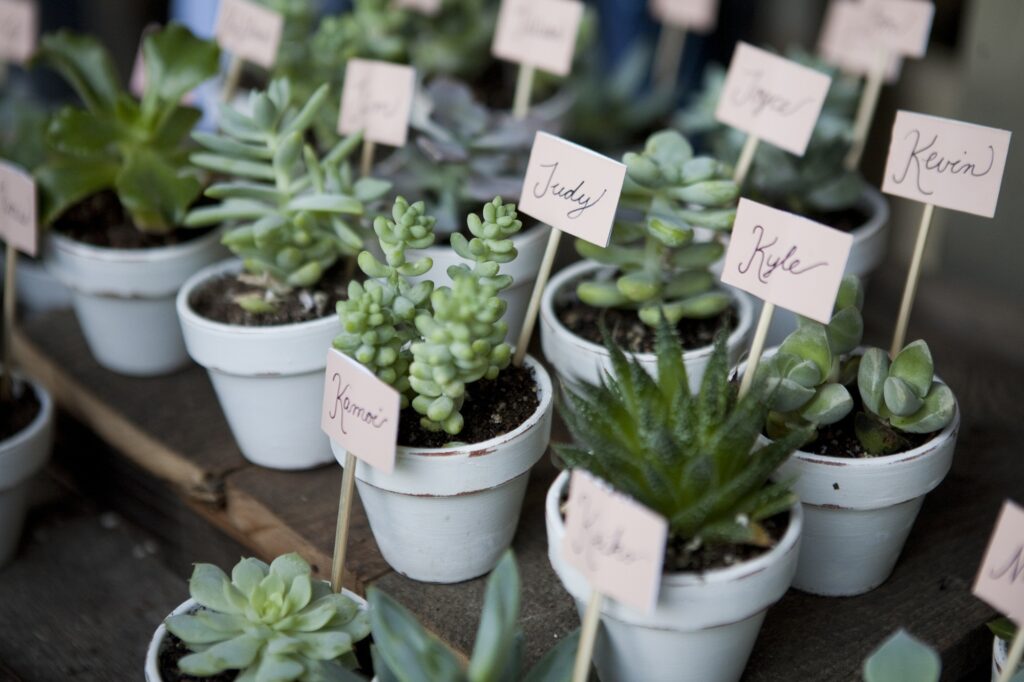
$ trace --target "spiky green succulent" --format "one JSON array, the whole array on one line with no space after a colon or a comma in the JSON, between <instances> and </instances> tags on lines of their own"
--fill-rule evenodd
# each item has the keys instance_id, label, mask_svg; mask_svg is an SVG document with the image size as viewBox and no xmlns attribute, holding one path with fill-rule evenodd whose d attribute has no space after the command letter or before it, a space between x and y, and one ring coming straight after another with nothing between
<instances>
[{"instance_id":1,"label":"spiky green succulent","mask_svg":"<svg viewBox=\"0 0 1024 682\"><path fill-rule=\"evenodd\" d=\"M559 410L574 440L574 445L555 445L556 452L569 468L582 467L666 518L673 539L709 544L724 543L769 546L773 541L761 522L790 508L795 501L788 484L769 481L774 471L809 434L799 429L768 445L755 448L764 423L772 388L764 382L755 382L751 391L739 400L730 382L725 334L719 334L699 391L691 395L680 340L664 318L656 330L657 379L651 377L636 358L629 358L605 335L613 370L597 385L564 386Z\"/></svg>"},{"instance_id":2,"label":"spiky green succulent","mask_svg":"<svg viewBox=\"0 0 1024 682\"><path fill-rule=\"evenodd\" d=\"M616 223L609 248L602 248L578 239L575 247L582 256L616 268L614 280L600 277L578 283L577 294L581 301L594 307L635 309L643 323L655 326L663 313L673 324L684 318L708 318L723 312L730 304L730 296L718 287L709 267L723 255L724 248L719 241L695 241L695 227L721 231L729 231L735 218L738 190L725 165L710 157L695 157L688 141L676 131L667 130L653 134L647 141L642 153L628 153L622 158L627 168L624 205L641 208L640 220L621 220Z\"/></svg>"},{"instance_id":3,"label":"spiky green succulent","mask_svg":"<svg viewBox=\"0 0 1024 682\"><path fill-rule=\"evenodd\" d=\"M341 682L352 678L349 669L356 666L352 646L370 633L370 616L354 600L343 594L334 593L328 582L312 579L310 565L298 555L293 553L279 556L269 565L255 558L241 559L229 576L212 564L196 564L190 582L190 594L199 606L195 611L171 616L165 621L167 629L193 652L179 660L179 668L185 674L203 677L237 669L239 682L274 680L281 682Z\"/></svg>"}]
</instances>

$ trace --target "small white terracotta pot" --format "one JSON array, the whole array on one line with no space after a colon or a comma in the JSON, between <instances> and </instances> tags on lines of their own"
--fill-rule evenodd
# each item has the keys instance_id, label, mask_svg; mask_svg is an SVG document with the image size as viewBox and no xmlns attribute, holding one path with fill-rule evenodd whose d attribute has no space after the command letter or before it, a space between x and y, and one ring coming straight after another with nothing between
<instances>
[{"instance_id":1,"label":"small white terracotta pot","mask_svg":"<svg viewBox=\"0 0 1024 682\"><path fill-rule=\"evenodd\" d=\"M72 307L72 296L70 290L49 272L42 261L22 256L19 256L16 273L17 300L26 315L30 316L54 310L59 310ZM4 266L0 263L0 272L4 272Z\"/></svg>"},{"instance_id":2,"label":"small white terracotta pot","mask_svg":"<svg viewBox=\"0 0 1024 682\"><path fill-rule=\"evenodd\" d=\"M177 310L189 355L199 364L206 368L232 432L244 456L257 465L276 469L299 470L327 464L333 460L327 437L319 428L327 352L340 327L334 314L317 320L277 326L248 327L221 323L202 317L193 310L189 302L192 292L207 281L222 274L240 272L241 262L233 259L211 266L197 273L183 285L177 299Z\"/></svg>"},{"instance_id":3,"label":"small white terracotta pot","mask_svg":"<svg viewBox=\"0 0 1024 682\"><path fill-rule=\"evenodd\" d=\"M603 600L600 629L594 653L594 662L602 680L624 682L736 682L742 674L767 610L785 594L795 571L800 547L802 516L800 505L796 504L791 508L788 528L775 548L754 559L735 566L698 573L672 573L663 575L656 608L650 613L640 612L609 599ZM545 506L549 559L562 584L574 599L582 618L590 595L590 588L583 576L563 559L561 551L565 528L559 506L570 475L563 471L548 491Z\"/></svg>"},{"instance_id":4,"label":"small white terracotta pot","mask_svg":"<svg viewBox=\"0 0 1024 682\"><path fill-rule=\"evenodd\" d=\"M550 438L553 400L551 379L539 362L528 356L525 365L533 369L538 389L539 404L534 414L513 431L484 442L437 448L416 448L399 446L394 472L386 475L359 460L356 471L357 486L375 538L386 561L398 572L419 582L456 583L489 573L510 545L516 529L532 466L545 454ZM339 463L344 464L346 451L332 440L332 447Z\"/></svg>"},{"instance_id":5,"label":"small white terracotta pot","mask_svg":"<svg viewBox=\"0 0 1024 682\"><path fill-rule=\"evenodd\" d=\"M25 382L26 389L33 390L40 404L39 412L30 424L16 434L0 443L0 567L6 565L13 557L17 548L26 514L32 477L41 470L50 457L53 440L54 408L51 396L40 384L17 375L19 379Z\"/></svg>"},{"instance_id":6,"label":"small white terracotta pot","mask_svg":"<svg viewBox=\"0 0 1024 682\"><path fill-rule=\"evenodd\" d=\"M147 649L144 669L146 682L165 682L160 672L159 661L160 650L168 633L165 623L161 622L154 633ZM198 603L190 598L172 611L167 617L190 612L198 607ZM343 594L358 603L361 609L365 611L369 608L365 600L347 589L343 589Z\"/></svg>"},{"instance_id":7,"label":"small white terracotta pot","mask_svg":"<svg viewBox=\"0 0 1024 682\"><path fill-rule=\"evenodd\" d=\"M169 373L188 365L188 358L175 311L175 297L183 282L198 270L221 258L224 254L219 231L213 231L178 245L146 249L118 249L90 246L56 233L49 234L46 264L50 272L71 290L75 312L90 349L99 364L117 373L133 376L155 376Z\"/></svg>"},{"instance_id":8,"label":"small white terracotta pot","mask_svg":"<svg viewBox=\"0 0 1024 682\"><path fill-rule=\"evenodd\" d=\"M512 276L514 284L500 294L501 298L509 304L503 319L508 323L507 340L512 344L518 340L551 228L545 225L536 225L526 232L517 235L512 239L519 254L512 262L502 265L502 273ZM425 249L410 251L410 261L423 256L428 256L433 259L433 267L430 272L414 281L430 279L438 286L451 286L452 281L446 272L450 266L462 263L470 264L463 259L448 245L441 246L437 245Z\"/></svg>"},{"instance_id":9,"label":"small white terracotta pot","mask_svg":"<svg viewBox=\"0 0 1024 682\"><path fill-rule=\"evenodd\" d=\"M559 378L570 383L597 383L604 373L612 370L609 352L602 346L577 336L563 325L556 312L556 302L575 295L575 285L580 280L604 272L611 274L615 268L584 260L565 268L552 277L543 295L540 313L541 343L545 357L556 370ZM730 363L735 363L746 349L753 330L754 307L750 297L744 293L730 289L738 314L737 326L728 337L726 343ZM713 352L712 345L703 348L685 351L683 357L692 392L697 391ZM642 353L634 355L652 375L656 375L657 361L655 353Z\"/></svg>"}]
</instances>

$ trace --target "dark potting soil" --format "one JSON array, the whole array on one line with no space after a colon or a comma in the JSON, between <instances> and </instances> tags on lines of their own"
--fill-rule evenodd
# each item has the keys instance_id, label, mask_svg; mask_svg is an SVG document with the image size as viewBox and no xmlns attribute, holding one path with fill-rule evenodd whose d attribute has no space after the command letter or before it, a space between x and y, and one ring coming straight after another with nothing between
<instances>
[{"instance_id":1,"label":"dark potting soil","mask_svg":"<svg viewBox=\"0 0 1024 682\"><path fill-rule=\"evenodd\" d=\"M31 385L24 382L14 381L12 388L12 399L0 400L0 442L5 440L17 434L30 425L39 413L41 406L39 399Z\"/></svg>"},{"instance_id":2,"label":"dark potting soil","mask_svg":"<svg viewBox=\"0 0 1024 682\"><path fill-rule=\"evenodd\" d=\"M53 227L62 234L74 240L93 246L117 249L139 249L163 247L187 242L208 233L211 228L197 229L179 228L167 234L151 234L140 231L133 223L114 192L109 190L95 194L72 206L55 221Z\"/></svg>"},{"instance_id":3,"label":"dark potting soil","mask_svg":"<svg viewBox=\"0 0 1024 682\"><path fill-rule=\"evenodd\" d=\"M539 404L538 387L532 368L510 365L493 381L484 380L467 385L465 401L461 411L465 424L462 432L457 437L441 432L426 431L420 424L420 416L411 406L403 410L400 419L398 441L400 445L424 448L438 448L454 442L467 443L480 443L513 431L535 413Z\"/></svg>"},{"instance_id":4,"label":"dark potting soil","mask_svg":"<svg viewBox=\"0 0 1024 682\"><path fill-rule=\"evenodd\" d=\"M235 302L238 296L256 293L262 295L264 290L257 286L240 281L235 274L225 274L202 283L190 295L189 304L196 313L208 319L222 323L240 326L275 326L316 320L334 314L337 302L346 298L350 278L346 273L346 264L339 262L327 271L314 289L295 289L279 298L276 310L269 313L253 313L245 310Z\"/></svg>"},{"instance_id":5,"label":"dark potting soil","mask_svg":"<svg viewBox=\"0 0 1024 682\"><path fill-rule=\"evenodd\" d=\"M604 346L599 324L602 319L612 336L614 343L628 353L649 353L655 350L656 329L642 322L634 310L610 308L606 309L596 308L584 303L574 296L566 300L556 302L555 311L560 321L573 333L589 341ZM717 316L705 319L682 319L675 327L686 351L710 346L719 330L726 329L730 332L736 328L738 317L735 308L731 306Z\"/></svg>"},{"instance_id":6,"label":"dark potting soil","mask_svg":"<svg viewBox=\"0 0 1024 682\"><path fill-rule=\"evenodd\" d=\"M848 416L834 424L819 427L817 437L811 442L801 447L801 451L827 456L847 458L865 458L875 456L866 452L856 436L855 425L856 414L862 411L859 395L856 395L854 408ZM926 434L900 433L909 443L909 447L905 450L916 448L926 443L936 436L938 432ZM855 386L852 394L857 392Z\"/></svg>"},{"instance_id":7,"label":"dark potting soil","mask_svg":"<svg viewBox=\"0 0 1024 682\"><path fill-rule=\"evenodd\" d=\"M771 547L760 547L749 545L701 545L695 548L688 547L689 542L678 538L670 537L666 546L664 568L664 573L685 572L700 572L732 566L754 559L771 550L785 534L789 521L789 512L784 512L763 521L762 525L773 541Z\"/></svg>"}]
</instances>

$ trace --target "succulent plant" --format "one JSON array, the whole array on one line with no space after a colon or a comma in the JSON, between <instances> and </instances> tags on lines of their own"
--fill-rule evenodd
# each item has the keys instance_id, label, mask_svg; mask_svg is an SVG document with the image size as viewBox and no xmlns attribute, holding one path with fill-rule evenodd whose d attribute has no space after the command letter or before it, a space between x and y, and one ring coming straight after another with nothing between
<instances>
[{"instance_id":1,"label":"succulent plant","mask_svg":"<svg viewBox=\"0 0 1024 682\"><path fill-rule=\"evenodd\" d=\"M269 565L255 558L243 558L233 569L230 578L217 566L197 563L190 580L190 594L199 606L194 612L169 616L165 626L193 652L179 660L179 670L189 675L206 677L228 670L239 670L239 682L262 680L293 681L343 681L352 678L348 670L356 665L352 646L370 633L370 616L350 597L332 591L328 582L312 579L310 565L295 553L279 556Z\"/></svg>"},{"instance_id":2,"label":"succulent plant","mask_svg":"<svg viewBox=\"0 0 1024 682\"><path fill-rule=\"evenodd\" d=\"M50 123L46 139L53 156L35 171L43 197L43 222L50 223L75 204L106 189L114 191L136 227L143 232L161 234L171 232L181 224L189 207L195 202L203 189L197 171L188 164L185 141L201 113L179 104L183 95L217 73L219 52L215 44L196 38L183 26L172 23L144 39L146 85L141 101L137 101L121 87L112 56L93 38L64 31L44 36L36 59L50 65L62 75L79 95L84 107L67 106L56 113Z\"/></svg>"},{"instance_id":3,"label":"succulent plant","mask_svg":"<svg viewBox=\"0 0 1024 682\"><path fill-rule=\"evenodd\" d=\"M502 558L488 579L481 618L468 668L463 666L447 647L426 632L410 613L383 592L371 587L368 594L375 647L374 655L375 669L380 682L492 682L520 680L524 682L568 682L571 678L578 638L578 631L566 636L530 671L522 671L522 634L518 624L520 605L520 580L513 555L509 550Z\"/></svg>"},{"instance_id":4,"label":"succulent plant","mask_svg":"<svg viewBox=\"0 0 1024 682\"><path fill-rule=\"evenodd\" d=\"M771 474L809 434L799 429L766 446L755 449L772 393L767 383L756 381L748 394L738 400L730 381L724 334L719 334L698 394L690 394L681 343L664 317L657 327L656 345L658 379L652 378L635 358L629 358L606 336L605 344L614 370L597 385L564 386L559 411L573 437L574 445L555 445L557 454L568 468L583 468L668 519L671 539L708 545L725 543L770 546L773 540L761 522L790 508L795 499L787 483L771 483Z\"/></svg>"},{"instance_id":5,"label":"succulent plant","mask_svg":"<svg viewBox=\"0 0 1024 682\"><path fill-rule=\"evenodd\" d=\"M636 309L640 320L654 327L663 313L673 325L683 318L709 318L721 313L730 303L730 296L716 286L716 279L707 268L722 256L725 248L717 241L695 242L695 227L721 231L729 231L735 218L738 190L725 165L709 157L695 157L688 141L677 132L667 130L653 134L647 141L642 153L628 153L622 158L627 167L623 204L640 208L644 212L641 220L619 220L614 227L611 246L602 248L581 240L576 241L576 249L583 257L616 267L615 281L599 278L581 282L576 289L579 299L590 306Z\"/></svg>"},{"instance_id":6,"label":"succulent plant","mask_svg":"<svg viewBox=\"0 0 1024 682\"><path fill-rule=\"evenodd\" d=\"M991 621L986 624L990 631L998 638L1010 644L1017 633L1017 626L1009 618L1001 617Z\"/></svg>"},{"instance_id":7,"label":"succulent plant","mask_svg":"<svg viewBox=\"0 0 1024 682\"><path fill-rule=\"evenodd\" d=\"M362 139L357 135L344 139L321 158L305 140L306 133L330 93L325 85L300 107L294 104L288 80L273 81L266 92L250 93L251 115L242 114L226 105L221 106L222 135L196 132L194 138L210 151L192 154L192 163L232 179L209 186L206 196L218 200L217 204L194 209L187 215L186 226L195 227L231 222L235 225L222 240L242 260L247 273L261 278L266 293L247 296L237 301L247 310L258 313L273 310L279 294L293 287L314 287L326 270L344 256L354 256L362 249L366 232L360 224L367 203L377 200L390 190L390 182L371 178L354 179L347 159Z\"/></svg>"},{"instance_id":8,"label":"succulent plant","mask_svg":"<svg viewBox=\"0 0 1024 682\"><path fill-rule=\"evenodd\" d=\"M886 640L864 661L863 674L865 682L938 682L942 669L941 659L933 649L901 629Z\"/></svg>"}]
</instances>

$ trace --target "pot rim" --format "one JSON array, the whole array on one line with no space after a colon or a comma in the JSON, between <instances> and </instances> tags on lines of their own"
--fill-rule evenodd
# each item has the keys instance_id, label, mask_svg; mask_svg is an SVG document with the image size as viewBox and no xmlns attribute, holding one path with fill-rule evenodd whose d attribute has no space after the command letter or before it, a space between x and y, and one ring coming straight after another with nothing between
<instances>
[{"instance_id":1,"label":"pot rim","mask_svg":"<svg viewBox=\"0 0 1024 682\"><path fill-rule=\"evenodd\" d=\"M47 239L54 249L68 255L82 259L116 263L128 261L135 262L155 262L173 260L204 249L212 242L220 240L222 230L217 226L207 233L181 243L170 245L131 249L123 249L86 244L53 230L48 231Z\"/></svg>"},{"instance_id":2,"label":"pot rim","mask_svg":"<svg viewBox=\"0 0 1024 682\"><path fill-rule=\"evenodd\" d=\"M54 404L52 396L42 383L15 370L13 375L31 387L40 403L39 411L30 423L16 433L4 440L0 441L0 464L3 470L0 474L0 490L6 490L18 485L40 471L49 457L49 450L44 451L44 456L37 462L32 462L26 471L7 460L17 452L39 436L52 423L54 414ZM11 470L16 472L10 481L5 480Z\"/></svg>"}]
</instances>

